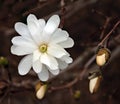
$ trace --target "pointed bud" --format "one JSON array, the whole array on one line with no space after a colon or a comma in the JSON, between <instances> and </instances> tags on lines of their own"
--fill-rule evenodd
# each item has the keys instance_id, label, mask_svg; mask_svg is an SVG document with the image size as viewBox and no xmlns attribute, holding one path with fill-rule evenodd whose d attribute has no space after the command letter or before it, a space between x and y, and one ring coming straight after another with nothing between
<instances>
[{"instance_id":1,"label":"pointed bud","mask_svg":"<svg viewBox=\"0 0 120 104\"><path fill-rule=\"evenodd\" d=\"M97 53L96 57L96 61L97 65L102 66L106 64L110 57L110 51L106 48L100 48Z\"/></svg>"},{"instance_id":2,"label":"pointed bud","mask_svg":"<svg viewBox=\"0 0 120 104\"><path fill-rule=\"evenodd\" d=\"M2 56L0 58L0 65L6 66L7 64L8 66L8 62L7 58L6 58Z\"/></svg>"},{"instance_id":3,"label":"pointed bud","mask_svg":"<svg viewBox=\"0 0 120 104\"><path fill-rule=\"evenodd\" d=\"M100 85L102 78L102 76L97 76L91 79L90 80L89 85L89 89L90 93L94 93L97 92L98 89Z\"/></svg>"},{"instance_id":4,"label":"pointed bud","mask_svg":"<svg viewBox=\"0 0 120 104\"><path fill-rule=\"evenodd\" d=\"M94 93L97 92L98 89L100 85L102 78L102 76L100 70L97 70L93 72L88 73L91 75L87 78L90 80L89 85L89 89L90 93Z\"/></svg>"},{"instance_id":5,"label":"pointed bud","mask_svg":"<svg viewBox=\"0 0 120 104\"><path fill-rule=\"evenodd\" d=\"M74 98L77 99L79 99L81 94L80 90L76 90L74 94Z\"/></svg>"},{"instance_id":6,"label":"pointed bud","mask_svg":"<svg viewBox=\"0 0 120 104\"><path fill-rule=\"evenodd\" d=\"M40 82L36 84L36 96L38 99L42 99L45 95L47 89L47 85L45 84L41 84Z\"/></svg>"}]
</instances>

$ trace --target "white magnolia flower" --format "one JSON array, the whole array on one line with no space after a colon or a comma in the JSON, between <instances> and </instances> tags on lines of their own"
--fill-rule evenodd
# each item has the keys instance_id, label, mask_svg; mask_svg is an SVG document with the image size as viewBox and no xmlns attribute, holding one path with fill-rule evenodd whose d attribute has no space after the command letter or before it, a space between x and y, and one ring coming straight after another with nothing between
<instances>
[{"instance_id":1,"label":"white magnolia flower","mask_svg":"<svg viewBox=\"0 0 120 104\"><path fill-rule=\"evenodd\" d=\"M15 29L20 36L15 36L12 40L13 46L12 44L11 51L12 53L16 55L21 56L26 55L21 61L18 66L18 71L20 75L24 75L28 73L32 66L33 68L33 70L37 73L40 80L43 81L47 81L49 77L49 72L55 75L59 74L60 70L61 69L65 69L68 65L68 64L72 62L72 57L71 59L70 54L63 48L69 48L73 46L74 44L74 42L72 38L70 38L68 32L59 28L58 28L60 21L60 19L58 15L53 15L45 24L45 20L43 19L37 19L35 15L31 14L27 17L27 25L18 21L15 25Z\"/></svg>"}]
</instances>

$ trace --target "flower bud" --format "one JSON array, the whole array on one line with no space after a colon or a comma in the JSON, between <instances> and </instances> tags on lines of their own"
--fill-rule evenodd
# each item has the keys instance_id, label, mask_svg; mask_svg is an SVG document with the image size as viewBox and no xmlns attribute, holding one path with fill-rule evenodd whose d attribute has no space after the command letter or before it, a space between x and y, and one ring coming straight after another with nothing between
<instances>
[{"instance_id":1,"label":"flower bud","mask_svg":"<svg viewBox=\"0 0 120 104\"><path fill-rule=\"evenodd\" d=\"M2 56L0 58L0 65L6 66L7 64L8 66L8 62L7 58L6 58Z\"/></svg>"},{"instance_id":2,"label":"flower bud","mask_svg":"<svg viewBox=\"0 0 120 104\"><path fill-rule=\"evenodd\" d=\"M77 99L79 99L81 94L80 90L76 90L74 94L74 98Z\"/></svg>"},{"instance_id":3,"label":"flower bud","mask_svg":"<svg viewBox=\"0 0 120 104\"><path fill-rule=\"evenodd\" d=\"M100 48L97 53L96 57L96 61L97 65L102 66L106 64L110 57L110 51L108 49L104 48Z\"/></svg>"},{"instance_id":4,"label":"flower bud","mask_svg":"<svg viewBox=\"0 0 120 104\"><path fill-rule=\"evenodd\" d=\"M38 99L42 99L45 95L47 87L47 85L45 84L42 85L40 82L36 84L36 89L35 87L36 91L36 96Z\"/></svg>"},{"instance_id":5,"label":"flower bud","mask_svg":"<svg viewBox=\"0 0 120 104\"><path fill-rule=\"evenodd\" d=\"M97 92L98 89L100 85L102 78L101 74L100 76L96 76L96 77L90 79L89 85L89 89L90 93L94 93Z\"/></svg>"}]
</instances>

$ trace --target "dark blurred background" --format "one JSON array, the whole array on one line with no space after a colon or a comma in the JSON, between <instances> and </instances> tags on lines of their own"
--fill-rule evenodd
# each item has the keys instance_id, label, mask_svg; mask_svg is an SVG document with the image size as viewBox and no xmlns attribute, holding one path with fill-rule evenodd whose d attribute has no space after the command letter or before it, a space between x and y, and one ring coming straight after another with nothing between
<instances>
[{"instance_id":1,"label":"dark blurred background","mask_svg":"<svg viewBox=\"0 0 120 104\"><path fill-rule=\"evenodd\" d=\"M94 60L92 63L84 73L84 77L79 81L69 88L66 88L58 90L48 90L45 96L42 100L38 100L35 95L35 91L34 88L28 88L32 85L29 83L33 83L38 80L38 79L34 72L31 71L28 75L24 76L18 75L17 68L19 62L22 57L15 56L10 53L11 41L11 37L18 35L14 29L14 23L20 21L26 23L26 17L31 13L35 14L38 18L42 18L47 19L54 14L59 14L61 18L61 27L69 32L70 36L74 39L75 43L74 47L68 50L75 61L67 69L67 71L54 78L50 81L49 86L60 86L69 83L76 78L77 75L83 73L85 63L87 63L90 58L95 55L96 48L99 43L103 38L113 27L120 19L120 0L0 0L0 56L3 56L7 58L9 62L9 64L7 68L1 68L0 73L0 81L8 80L8 76L6 75L8 68L10 72L12 79L12 83L17 85L17 87L9 86L4 82L0 82L0 97L0 103L3 104L27 104L25 103L32 104L120 104L120 45L120 25L117 27L110 37L108 47L111 51L111 57L108 63L102 70L103 79L99 89L94 95L89 92L89 81L87 77L90 70L98 69L98 67ZM75 95L78 90L81 94L76 99ZM10 89L11 92L7 93Z\"/></svg>"}]
</instances>

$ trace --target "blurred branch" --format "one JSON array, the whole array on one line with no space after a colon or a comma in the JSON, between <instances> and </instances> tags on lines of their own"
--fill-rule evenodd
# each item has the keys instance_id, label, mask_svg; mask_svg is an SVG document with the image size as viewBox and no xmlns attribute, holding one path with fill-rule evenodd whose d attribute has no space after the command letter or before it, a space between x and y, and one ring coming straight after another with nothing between
<instances>
[{"instance_id":1,"label":"blurred branch","mask_svg":"<svg viewBox=\"0 0 120 104\"><path fill-rule=\"evenodd\" d=\"M83 66L83 71L81 72L80 70L80 73L70 82L64 85L62 85L58 87L52 87L51 86L50 91L59 90L72 87L72 86L78 82L80 80L82 80L85 75L85 74L89 67L94 61L96 56L95 57L95 53ZM79 57L78 56L78 60L77 58L73 63L73 64L70 65L67 70L69 69L69 70L74 67L78 65L79 63L80 65L80 61L82 64L82 60L83 62L85 58L86 60L85 56L87 55L83 55ZM104 41L108 38L109 38L110 35L116 28L120 23L120 21L118 21L110 31L102 40L98 45L98 46L103 44ZM91 51L86 51L88 55L91 55L90 52ZM93 50L94 53L96 48L92 48L94 49L90 49ZM105 31L104 28L103 31ZM51 81L50 79L49 82Z\"/></svg>"},{"instance_id":2,"label":"blurred branch","mask_svg":"<svg viewBox=\"0 0 120 104\"><path fill-rule=\"evenodd\" d=\"M110 17L106 17L106 20L103 26L103 30L100 35L100 39L102 39L104 37L105 31L106 30L111 19Z\"/></svg>"},{"instance_id":3,"label":"blurred branch","mask_svg":"<svg viewBox=\"0 0 120 104\"><path fill-rule=\"evenodd\" d=\"M64 19L66 9L65 6L65 2L66 1L62 0L60 2L61 10L61 14L60 12L61 16L61 19L60 28L64 28L63 27L65 21L65 17Z\"/></svg>"},{"instance_id":4,"label":"blurred branch","mask_svg":"<svg viewBox=\"0 0 120 104\"><path fill-rule=\"evenodd\" d=\"M108 39L111 34L116 28L120 23L120 21L118 21L111 30L102 40L98 45L98 46L102 46L103 44L106 40L107 39Z\"/></svg>"},{"instance_id":5,"label":"blurred branch","mask_svg":"<svg viewBox=\"0 0 120 104\"><path fill-rule=\"evenodd\" d=\"M70 82L64 85L62 85L58 87L52 87L51 86L50 91L59 90L67 88L70 88L80 80L82 80L84 76L84 75L88 68L95 59L95 54L93 57L88 60L86 64L85 63L82 73L80 70L80 73Z\"/></svg>"},{"instance_id":6,"label":"blurred branch","mask_svg":"<svg viewBox=\"0 0 120 104\"><path fill-rule=\"evenodd\" d=\"M66 6L66 11L67 13L65 17L66 18L70 17L76 13L76 12L82 8L83 8L93 3L97 2L97 0L79 0L75 2L73 4L73 1L70 5Z\"/></svg>"}]
</instances>

